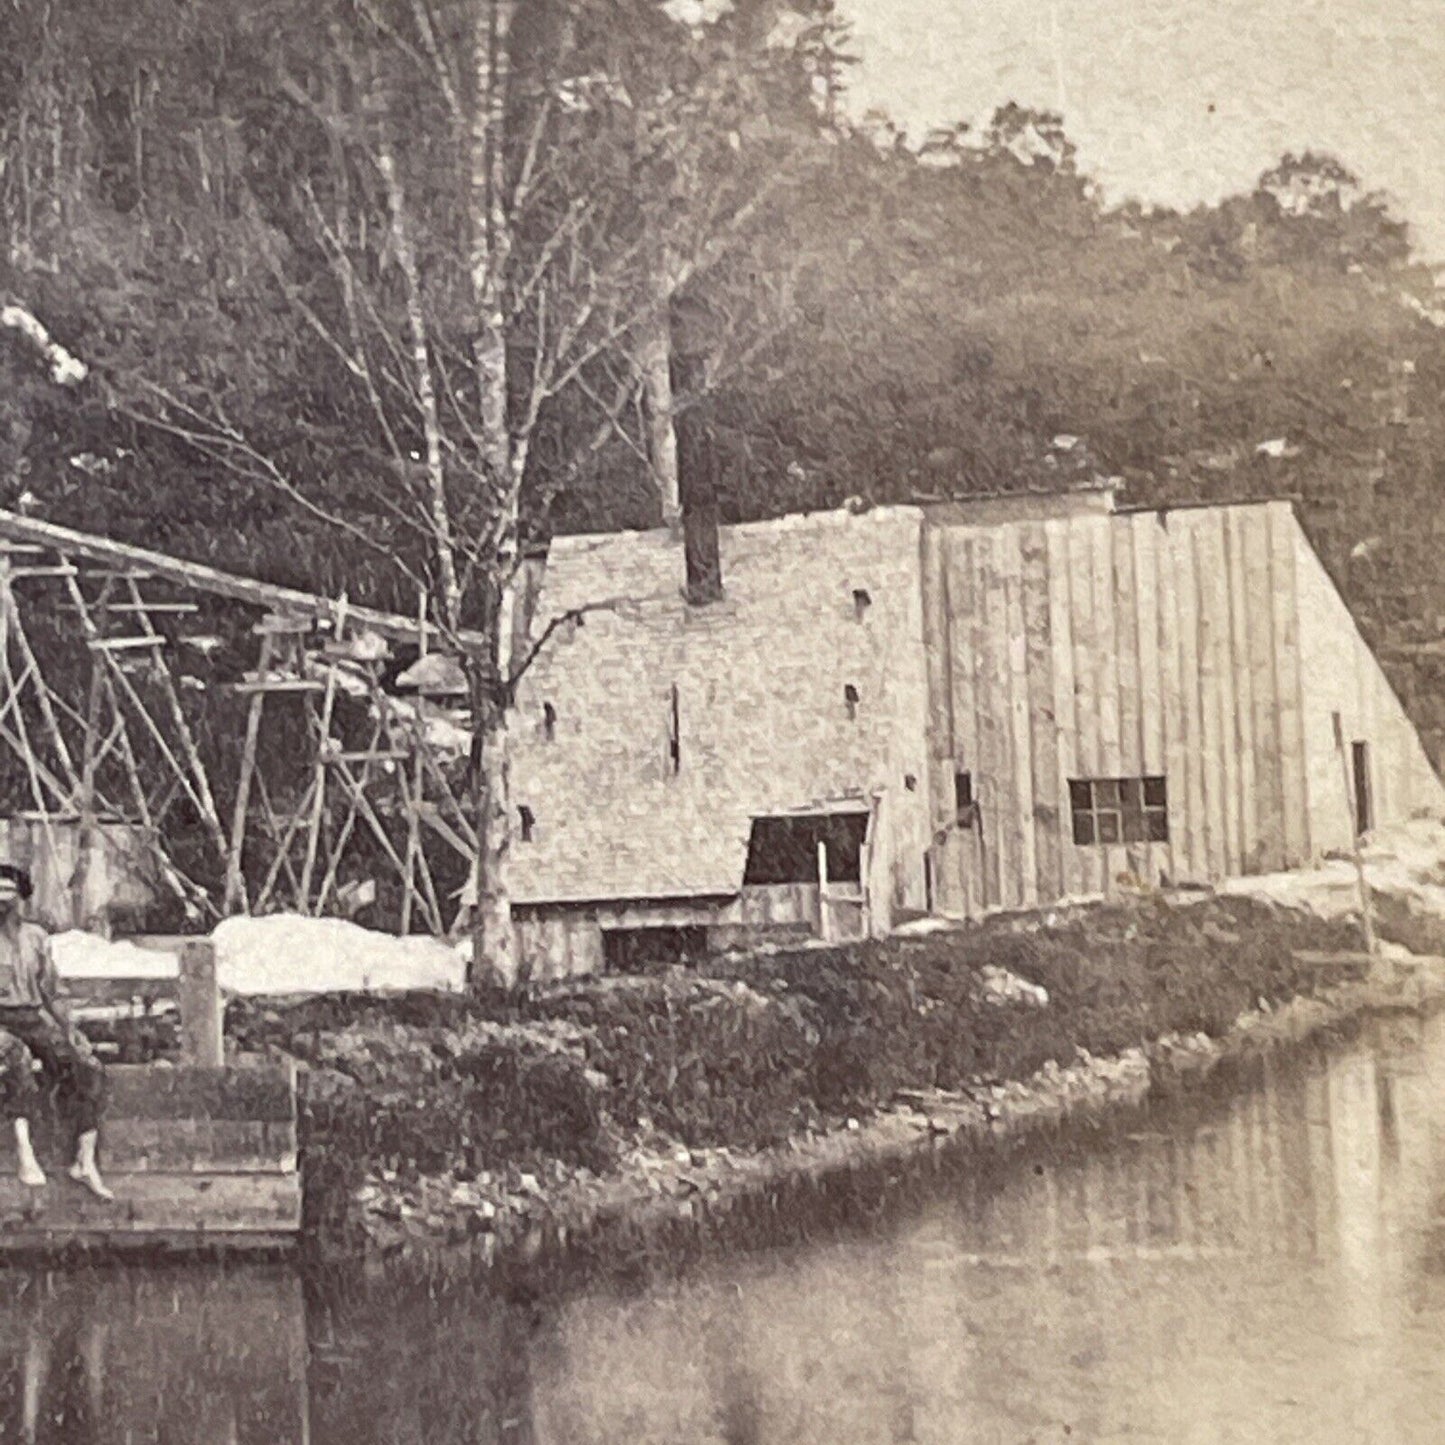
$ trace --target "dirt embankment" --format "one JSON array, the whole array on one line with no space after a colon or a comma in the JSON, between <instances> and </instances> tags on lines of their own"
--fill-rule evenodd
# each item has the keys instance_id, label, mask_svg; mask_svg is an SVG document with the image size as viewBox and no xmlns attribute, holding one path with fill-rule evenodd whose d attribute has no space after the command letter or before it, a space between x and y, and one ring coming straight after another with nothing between
<instances>
[{"instance_id":1,"label":"dirt embankment","mask_svg":"<svg viewBox=\"0 0 1445 1445\"><path fill-rule=\"evenodd\" d=\"M239 1048L290 1053L305 1063L305 1158L309 1228L320 1248L349 1255L469 1244L486 1261L523 1255L630 1220L697 1218L790 1175L824 1176L865 1159L903 1159L955 1138L1022 1129L1065 1112L1139 1097L1161 1081L1191 1077L1254 1041L1299 1035L1381 1000L1381 981L1341 985L1338 972L1301 964L1295 954L1358 949L1358 929L1330 875L1329 905L1316 910L1300 897L1158 898L859 944L717 958L705 970L579 981L488 1003L439 994L233 1002L227 1028ZM1423 941L1418 910L1398 905L1416 947Z\"/></svg>"}]
</instances>

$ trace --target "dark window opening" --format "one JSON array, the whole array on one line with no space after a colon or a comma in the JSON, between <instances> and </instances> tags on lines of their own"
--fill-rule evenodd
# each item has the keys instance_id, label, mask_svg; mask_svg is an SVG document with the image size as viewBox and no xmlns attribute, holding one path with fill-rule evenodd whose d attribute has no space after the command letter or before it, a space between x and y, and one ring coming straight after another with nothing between
<instances>
[{"instance_id":1,"label":"dark window opening","mask_svg":"<svg viewBox=\"0 0 1445 1445\"><path fill-rule=\"evenodd\" d=\"M1357 740L1351 744L1355 828L1357 837L1371 832L1374 827L1372 790L1371 785L1369 747L1368 742Z\"/></svg>"},{"instance_id":2,"label":"dark window opening","mask_svg":"<svg viewBox=\"0 0 1445 1445\"><path fill-rule=\"evenodd\" d=\"M644 973L658 971L667 967L701 960L707 953L707 928L698 925L604 929L602 933L604 968L610 973Z\"/></svg>"},{"instance_id":3,"label":"dark window opening","mask_svg":"<svg viewBox=\"0 0 1445 1445\"><path fill-rule=\"evenodd\" d=\"M528 842L532 840L535 823L535 816L528 805L523 804L518 807L518 815L520 830L520 837L522 842Z\"/></svg>"},{"instance_id":4,"label":"dark window opening","mask_svg":"<svg viewBox=\"0 0 1445 1445\"><path fill-rule=\"evenodd\" d=\"M855 685L849 683L844 686L844 699L849 719L856 719L860 696L858 690Z\"/></svg>"},{"instance_id":5,"label":"dark window opening","mask_svg":"<svg viewBox=\"0 0 1445 1445\"><path fill-rule=\"evenodd\" d=\"M904 780L905 789L909 791L916 791L918 785L918 781L916 775L912 773L906 773Z\"/></svg>"},{"instance_id":6,"label":"dark window opening","mask_svg":"<svg viewBox=\"0 0 1445 1445\"><path fill-rule=\"evenodd\" d=\"M669 730L669 760L673 774L680 772L680 702L678 685L674 683L671 688L670 697Z\"/></svg>"},{"instance_id":7,"label":"dark window opening","mask_svg":"<svg viewBox=\"0 0 1445 1445\"><path fill-rule=\"evenodd\" d=\"M867 589L857 588L852 592L855 614L856 618L861 621L872 601L871 596Z\"/></svg>"},{"instance_id":8,"label":"dark window opening","mask_svg":"<svg viewBox=\"0 0 1445 1445\"><path fill-rule=\"evenodd\" d=\"M818 878L818 843L824 844L829 881L855 883L861 882L861 855L867 827L867 815L858 814L805 815L755 818L752 823L744 885L761 885L816 882Z\"/></svg>"},{"instance_id":9,"label":"dark window opening","mask_svg":"<svg viewBox=\"0 0 1445 1445\"><path fill-rule=\"evenodd\" d=\"M1162 775L1138 778L1070 779L1069 788L1074 843L1081 846L1168 841L1167 783Z\"/></svg>"},{"instance_id":10,"label":"dark window opening","mask_svg":"<svg viewBox=\"0 0 1445 1445\"><path fill-rule=\"evenodd\" d=\"M955 770L954 777L955 799L955 818L958 825L966 827L972 826L977 817L971 773L965 770Z\"/></svg>"},{"instance_id":11,"label":"dark window opening","mask_svg":"<svg viewBox=\"0 0 1445 1445\"><path fill-rule=\"evenodd\" d=\"M557 718L557 713L553 704L548 701L543 703L543 725L544 737L549 742L555 740L555 734Z\"/></svg>"}]
</instances>

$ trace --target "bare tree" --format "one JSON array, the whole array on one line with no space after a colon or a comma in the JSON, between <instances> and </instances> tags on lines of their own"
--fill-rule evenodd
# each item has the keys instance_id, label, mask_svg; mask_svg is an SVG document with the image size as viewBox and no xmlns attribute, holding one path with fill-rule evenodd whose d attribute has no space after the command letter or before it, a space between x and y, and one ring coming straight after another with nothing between
<instances>
[{"instance_id":1,"label":"bare tree","mask_svg":"<svg viewBox=\"0 0 1445 1445\"><path fill-rule=\"evenodd\" d=\"M778 182L784 139L759 128L759 57L744 46L680 27L647 0L607 4L502 0L282 0L256 9L248 35L262 79L233 120L251 150L247 185L231 187L234 242L263 263L271 325L294 328L308 390L281 426L220 367L157 367L155 347L115 346L99 359L121 411L180 440L247 484L273 489L426 592L429 622L467 677L473 743L469 773L477 839L474 981L510 983L516 972L507 880L509 842L508 719L518 681L545 638L514 648L513 597L526 530L545 530L548 508L610 440L636 432L627 419L643 387L653 404L653 457L666 445L656 404L666 367L669 300L748 239ZM538 438L565 432L566 446L538 465Z\"/></svg>"}]
</instances>

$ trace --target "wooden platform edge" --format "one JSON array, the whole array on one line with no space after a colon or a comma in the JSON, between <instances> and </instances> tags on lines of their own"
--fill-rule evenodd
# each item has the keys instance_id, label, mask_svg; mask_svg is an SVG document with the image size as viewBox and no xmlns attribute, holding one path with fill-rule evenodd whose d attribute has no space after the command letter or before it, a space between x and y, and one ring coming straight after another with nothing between
<instances>
[{"instance_id":1,"label":"wooden platform edge","mask_svg":"<svg viewBox=\"0 0 1445 1445\"><path fill-rule=\"evenodd\" d=\"M31 1229L0 1231L0 1260L11 1265L28 1262L54 1264L79 1259L89 1264L99 1260L112 1259L131 1261L159 1259L194 1261L243 1257L247 1262L291 1257L301 1251L302 1237L299 1232L267 1231L221 1234L174 1230L137 1231L126 1234Z\"/></svg>"},{"instance_id":2,"label":"wooden platform edge","mask_svg":"<svg viewBox=\"0 0 1445 1445\"><path fill-rule=\"evenodd\" d=\"M109 1202L95 1199L60 1173L42 1190L29 1190L12 1177L0 1177L0 1259L19 1253L57 1254L76 1249L107 1252L157 1248L196 1253L271 1250L281 1243L300 1245L303 1195L299 1172L286 1175L207 1174L167 1174L114 1171L107 1178L117 1197Z\"/></svg>"}]
</instances>

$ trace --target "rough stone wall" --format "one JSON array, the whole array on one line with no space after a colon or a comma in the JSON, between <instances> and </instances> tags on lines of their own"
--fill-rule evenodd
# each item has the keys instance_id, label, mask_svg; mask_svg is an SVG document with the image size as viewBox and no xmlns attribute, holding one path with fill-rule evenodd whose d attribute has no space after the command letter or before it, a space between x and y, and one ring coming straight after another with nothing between
<instances>
[{"instance_id":1,"label":"rough stone wall","mask_svg":"<svg viewBox=\"0 0 1445 1445\"><path fill-rule=\"evenodd\" d=\"M892 507L857 515L837 511L723 529L721 544L725 596L719 603L695 608L684 601L681 548L660 531L558 539L544 584L537 622L590 606L581 626L564 625L521 687L516 724L512 792L536 817L533 840L513 849L513 884L518 900L638 899L735 892L741 884L751 819L835 798L894 789L905 799L892 813L909 835L905 850L918 877L903 880L908 896L921 896L925 801L925 662L921 635L920 512ZM675 691L678 732L676 771L669 748ZM547 705L556 716L548 736Z\"/></svg>"}]
</instances>

